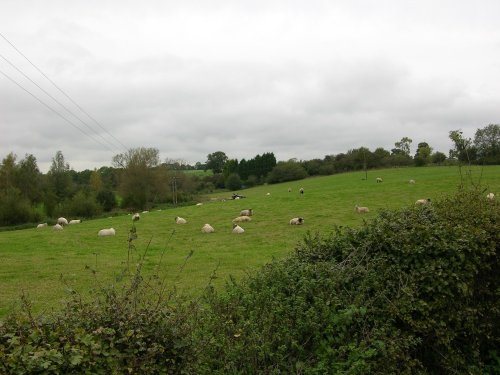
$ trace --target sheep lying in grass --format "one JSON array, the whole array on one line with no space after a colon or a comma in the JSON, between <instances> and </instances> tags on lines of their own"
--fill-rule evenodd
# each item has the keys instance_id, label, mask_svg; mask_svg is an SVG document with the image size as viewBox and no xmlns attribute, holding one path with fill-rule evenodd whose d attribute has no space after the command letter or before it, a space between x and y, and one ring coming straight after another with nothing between
<instances>
[{"instance_id":1,"label":"sheep lying in grass","mask_svg":"<svg viewBox=\"0 0 500 375\"><path fill-rule=\"evenodd\" d=\"M425 198L427 199L419 199L414 203L417 205L423 205L428 204L432 201L431 200L430 198Z\"/></svg>"},{"instance_id":2,"label":"sheep lying in grass","mask_svg":"<svg viewBox=\"0 0 500 375\"><path fill-rule=\"evenodd\" d=\"M46 227L49 225L46 223L41 223L37 225L37 228L41 228Z\"/></svg>"},{"instance_id":3,"label":"sheep lying in grass","mask_svg":"<svg viewBox=\"0 0 500 375\"><path fill-rule=\"evenodd\" d=\"M243 228L236 224L233 224L233 226L232 233L241 234L245 232L245 230Z\"/></svg>"},{"instance_id":4,"label":"sheep lying in grass","mask_svg":"<svg viewBox=\"0 0 500 375\"><path fill-rule=\"evenodd\" d=\"M379 183L383 182L383 179L381 177L377 177L376 180L377 183Z\"/></svg>"},{"instance_id":5,"label":"sheep lying in grass","mask_svg":"<svg viewBox=\"0 0 500 375\"><path fill-rule=\"evenodd\" d=\"M409 184L415 184L415 180L411 179L409 180Z\"/></svg>"},{"instance_id":6,"label":"sheep lying in grass","mask_svg":"<svg viewBox=\"0 0 500 375\"><path fill-rule=\"evenodd\" d=\"M68 225L68 221L67 219L63 217L59 217L57 220L57 224L62 225Z\"/></svg>"},{"instance_id":7,"label":"sheep lying in grass","mask_svg":"<svg viewBox=\"0 0 500 375\"><path fill-rule=\"evenodd\" d=\"M102 229L98 232L98 236L102 237L103 236L114 236L116 233L114 228L110 228L108 229Z\"/></svg>"},{"instance_id":8,"label":"sheep lying in grass","mask_svg":"<svg viewBox=\"0 0 500 375\"><path fill-rule=\"evenodd\" d=\"M360 213L367 213L369 212L369 208L367 207L360 207L356 205L355 208L355 212Z\"/></svg>"},{"instance_id":9,"label":"sheep lying in grass","mask_svg":"<svg viewBox=\"0 0 500 375\"><path fill-rule=\"evenodd\" d=\"M493 200L495 199L495 194L491 192L487 194L486 197L487 199L492 201Z\"/></svg>"},{"instance_id":10,"label":"sheep lying in grass","mask_svg":"<svg viewBox=\"0 0 500 375\"><path fill-rule=\"evenodd\" d=\"M209 224L206 224L202 227L201 232L204 233L211 233L215 232L214 228Z\"/></svg>"},{"instance_id":11,"label":"sheep lying in grass","mask_svg":"<svg viewBox=\"0 0 500 375\"><path fill-rule=\"evenodd\" d=\"M252 209L245 209L247 210L243 210L240 212L240 216L252 216L253 214L253 213Z\"/></svg>"},{"instance_id":12,"label":"sheep lying in grass","mask_svg":"<svg viewBox=\"0 0 500 375\"><path fill-rule=\"evenodd\" d=\"M180 217L176 217L175 220L176 224L186 224L187 222L184 218Z\"/></svg>"},{"instance_id":13,"label":"sheep lying in grass","mask_svg":"<svg viewBox=\"0 0 500 375\"><path fill-rule=\"evenodd\" d=\"M135 213L132 217L132 221L134 222L139 220L140 219L140 215L139 213Z\"/></svg>"},{"instance_id":14,"label":"sheep lying in grass","mask_svg":"<svg viewBox=\"0 0 500 375\"><path fill-rule=\"evenodd\" d=\"M290 225L302 225L304 223L304 219L301 217L295 217L297 218L292 218L289 222Z\"/></svg>"},{"instance_id":15,"label":"sheep lying in grass","mask_svg":"<svg viewBox=\"0 0 500 375\"><path fill-rule=\"evenodd\" d=\"M75 220L70 220L69 223L69 225L77 224L81 223L81 220L73 219Z\"/></svg>"},{"instance_id":16,"label":"sheep lying in grass","mask_svg":"<svg viewBox=\"0 0 500 375\"><path fill-rule=\"evenodd\" d=\"M232 220L234 222L247 222L252 220L251 217L247 216L239 216Z\"/></svg>"},{"instance_id":17,"label":"sheep lying in grass","mask_svg":"<svg viewBox=\"0 0 500 375\"><path fill-rule=\"evenodd\" d=\"M200 202L201 203L197 203L196 206L201 206L204 204Z\"/></svg>"},{"instance_id":18,"label":"sheep lying in grass","mask_svg":"<svg viewBox=\"0 0 500 375\"><path fill-rule=\"evenodd\" d=\"M53 227L53 230L58 231L59 231L63 230L63 226L59 224L55 224Z\"/></svg>"},{"instance_id":19,"label":"sheep lying in grass","mask_svg":"<svg viewBox=\"0 0 500 375\"><path fill-rule=\"evenodd\" d=\"M143 212L142 210L142 214L145 214L150 212L148 210L144 210Z\"/></svg>"}]
</instances>

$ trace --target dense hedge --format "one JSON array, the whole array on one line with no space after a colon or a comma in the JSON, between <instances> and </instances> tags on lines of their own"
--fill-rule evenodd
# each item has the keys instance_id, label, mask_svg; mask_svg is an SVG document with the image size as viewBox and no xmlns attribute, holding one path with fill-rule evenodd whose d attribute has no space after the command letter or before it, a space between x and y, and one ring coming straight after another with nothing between
<instances>
[{"instance_id":1,"label":"dense hedge","mask_svg":"<svg viewBox=\"0 0 500 375\"><path fill-rule=\"evenodd\" d=\"M500 246L500 211L498 202L488 202L481 193L465 192L429 206L383 212L372 222L359 229L339 228L330 236L310 235L298 246L294 255L285 260L274 262L241 284L234 283L228 287L225 295L212 295L209 299L214 314L204 314L206 337L212 337L202 360L206 373L350 373L355 374L378 373L480 373L500 371L500 298L499 250Z\"/></svg>"},{"instance_id":2,"label":"dense hedge","mask_svg":"<svg viewBox=\"0 0 500 375\"><path fill-rule=\"evenodd\" d=\"M164 286L155 287L154 278L145 283L138 273L131 278L130 286L122 290L101 289L93 302L83 302L76 293L62 312L42 319L32 317L28 303L22 312L12 316L0 325L0 373L87 373L290 374L314 374L325 373L354 374L421 373L425 374L500 373L500 276L499 269L500 225L500 203L486 200L483 193L468 191L426 206L383 212L359 229L337 227L330 235L308 234L287 259L274 261L240 282L233 281L222 291L208 290L202 303L158 302Z\"/></svg>"}]
</instances>

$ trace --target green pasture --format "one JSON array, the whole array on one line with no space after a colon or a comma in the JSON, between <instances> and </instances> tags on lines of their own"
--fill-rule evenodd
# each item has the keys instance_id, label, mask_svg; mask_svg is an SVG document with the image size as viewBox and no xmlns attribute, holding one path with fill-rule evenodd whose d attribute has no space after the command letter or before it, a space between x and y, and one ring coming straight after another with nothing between
<instances>
[{"instance_id":1,"label":"green pasture","mask_svg":"<svg viewBox=\"0 0 500 375\"><path fill-rule=\"evenodd\" d=\"M336 225L356 226L376 215L379 210L412 205L419 198L437 199L446 194L456 191L462 180L457 167L430 167L426 168L400 168L370 171L366 181L364 172L349 173L265 186L239 191L246 199L230 200L231 192L214 194L204 197L202 206L188 206L144 213L136 224L138 238L134 243L136 247L128 262L128 237L132 217L126 215L86 221L57 232L50 228L0 232L0 316L4 316L19 300L23 292L32 302L37 312L58 308L60 301L65 298L67 287L86 293L94 286L120 282L119 274L128 267L133 272L139 255L146 252L144 270L146 278L155 272L179 293L195 296L200 294L215 270L217 277L213 282L216 286L221 286L230 274L238 278L275 258L283 257L290 252L307 231L327 233ZM500 192L500 166L472 168L472 180L498 196ZM231 234L232 221L242 209L252 208L254 212L251 222L240 224L247 231L241 235ZM98 229L115 227L116 237L97 237ZM201 234L201 226L209 222L217 231L212 234ZM290 219L301 215L306 223L302 226L288 225ZM369 214L358 214L353 211L355 205L370 207ZM176 225L174 219L178 215L188 220L187 225ZM180 272L185 259L190 252L194 253ZM382 184L375 181L377 176L384 178ZM304 196L298 193L300 187L304 188ZM416 184L408 184L409 179L414 179Z\"/></svg>"}]
</instances>

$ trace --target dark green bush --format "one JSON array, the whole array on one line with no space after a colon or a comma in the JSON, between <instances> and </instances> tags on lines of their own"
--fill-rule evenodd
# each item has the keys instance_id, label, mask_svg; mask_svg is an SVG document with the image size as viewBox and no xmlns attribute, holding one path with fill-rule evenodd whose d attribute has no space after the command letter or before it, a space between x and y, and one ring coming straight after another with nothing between
<instances>
[{"instance_id":1,"label":"dark green bush","mask_svg":"<svg viewBox=\"0 0 500 375\"><path fill-rule=\"evenodd\" d=\"M30 203L28 199L21 196L20 190L12 188L0 193L0 226L14 225L26 223L31 223L39 221L42 215L30 205Z\"/></svg>"},{"instance_id":2,"label":"dark green bush","mask_svg":"<svg viewBox=\"0 0 500 375\"><path fill-rule=\"evenodd\" d=\"M212 313L201 316L206 332L202 337L208 337L201 362L204 373L344 373L355 374L378 373L421 373L438 374L499 372L500 337L500 281L498 252L500 245L500 205L496 202L488 202L482 193L463 192L430 206L383 212L372 222L358 230L339 228L330 236L309 235L297 248L294 255L285 260L272 262L256 275L239 284L233 282L222 295L212 294L207 297Z\"/></svg>"},{"instance_id":3,"label":"dark green bush","mask_svg":"<svg viewBox=\"0 0 500 375\"><path fill-rule=\"evenodd\" d=\"M105 212L110 212L113 208L117 207L117 202L115 194L112 191L108 190L101 190L96 196L96 200L102 207Z\"/></svg>"},{"instance_id":4,"label":"dark green bush","mask_svg":"<svg viewBox=\"0 0 500 375\"><path fill-rule=\"evenodd\" d=\"M287 162L279 162L272 170L267 177L267 183L278 183L283 182L303 179L308 176L307 172L302 165L296 162L291 161Z\"/></svg>"},{"instance_id":5,"label":"dark green bush","mask_svg":"<svg viewBox=\"0 0 500 375\"><path fill-rule=\"evenodd\" d=\"M238 174L234 173L232 173L227 177L225 182L225 186L228 190L235 191L241 189L241 185L242 183L240 178Z\"/></svg>"}]
</instances>

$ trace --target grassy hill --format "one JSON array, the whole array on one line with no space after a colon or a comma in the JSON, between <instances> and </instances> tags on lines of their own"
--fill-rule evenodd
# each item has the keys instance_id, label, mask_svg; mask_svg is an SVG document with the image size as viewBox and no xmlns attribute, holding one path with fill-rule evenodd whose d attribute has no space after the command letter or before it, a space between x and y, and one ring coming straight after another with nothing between
<instances>
[{"instance_id":1,"label":"grassy hill","mask_svg":"<svg viewBox=\"0 0 500 375\"><path fill-rule=\"evenodd\" d=\"M144 213L136 226L138 238L135 242L136 250L131 253L129 266L132 271L139 256L147 251L145 265L146 274L158 270L159 275L174 284L179 292L196 296L208 282L215 269L218 277L214 282L220 286L229 275L238 277L259 267L275 257L281 257L290 252L307 231L329 232L335 225L356 226L375 215L381 209L412 205L419 198L436 199L457 189L462 181L457 167L431 167L390 169L369 172L367 181L364 173L360 172L313 178L282 184L257 187L239 192L248 198L239 200L224 200L231 193L209 195L201 206L192 206ZM127 268L128 250L128 235L131 224L130 216L123 216L86 221L78 225L66 227L63 232L55 232L50 228L26 230L0 233L0 316L4 315L19 299L21 293L26 293L39 312L56 307L64 296L66 287L87 291L96 283L117 283L122 270ZM472 169L472 181L480 181L485 190L500 194L500 165ZM246 231L243 235L231 234L232 220L245 208L251 208L255 211L251 222L241 224ZM98 229L115 227L116 237L97 237ZM290 226L287 221L296 216L304 216L305 226ZM217 231L212 234L202 234L200 230L204 223L210 223ZM370 213L362 215L354 213L355 204L370 207ZM189 220L187 225L175 225L174 216L181 216ZM185 259L193 251L182 272L179 271ZM302 197L298 192L299 187L304 187L305 193ZM382 183L374 182L377 176L384 178ZM417 184L408 184L409 179L415 179Z\"/></svg>"}]
</instances>

